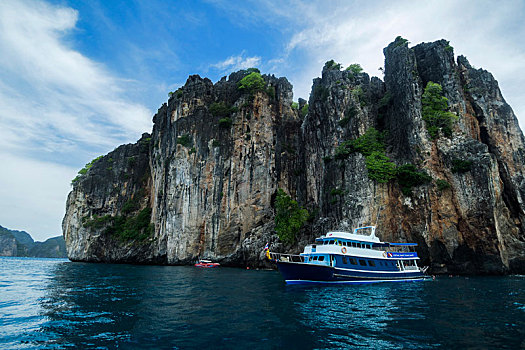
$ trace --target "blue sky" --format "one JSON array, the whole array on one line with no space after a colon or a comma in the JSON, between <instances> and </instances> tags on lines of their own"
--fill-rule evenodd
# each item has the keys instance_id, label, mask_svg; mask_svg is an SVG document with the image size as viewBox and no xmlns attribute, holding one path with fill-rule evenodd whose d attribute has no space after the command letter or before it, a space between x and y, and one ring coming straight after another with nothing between
<instances>
[{"instance_id":1,"label":"blue sky","mask_svg":"<svg viewBox=\"0 0 525 350\"><path fill-rule=\"evenodd\" d=\"M286 77L293 83L295 98L308 98L312 80L319 75L325 60L334 59L343 64L360 63L370 75L382 76L378 70L383 64L382 49L399 34L415 44L444 38L450 41L456 53L465 55L474 66L490 70L499 82L504 96L513 108L523 129L525 125L525 44L525 2L516 0L503 2L485 1L253 1L162 1L152 0L136 1L0 0L0 165L0 226L29 231L38 241L61 234L61 224L71 180L82 166L98 155L107 153L122 143L134 142L143 133L151 130L151 118L170 92L183 85L190 73L206 76L215 81L235 70L257 66L264 72Z\"/></svg>"}]
</instances>

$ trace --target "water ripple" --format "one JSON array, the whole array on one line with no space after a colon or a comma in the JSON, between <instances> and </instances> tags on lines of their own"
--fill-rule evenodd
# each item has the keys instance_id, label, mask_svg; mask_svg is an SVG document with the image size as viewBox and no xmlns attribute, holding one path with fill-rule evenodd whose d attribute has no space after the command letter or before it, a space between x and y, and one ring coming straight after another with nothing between
<instances>
[{"instance_id":1,"label":"water ripple","mask_svg":"<svg viewBox=\"0 0 525 350\"><path fill-rule=\"evenodd\" d=\"M184 267L84 264L52 259L0 258L0 347L11 349L42 348L48 349L81 348L105 349L120 348L196 349L200 348L236 349L283 348L328 349L350 348L363 349L402 348L412 349L431 348L517 348L525 346L524 301L525 280L523 276L464 278L443 277L431 282L384 284L360 286L286 286L277 272L222 268L209 270Z\"/></svg>"}]
</instances>

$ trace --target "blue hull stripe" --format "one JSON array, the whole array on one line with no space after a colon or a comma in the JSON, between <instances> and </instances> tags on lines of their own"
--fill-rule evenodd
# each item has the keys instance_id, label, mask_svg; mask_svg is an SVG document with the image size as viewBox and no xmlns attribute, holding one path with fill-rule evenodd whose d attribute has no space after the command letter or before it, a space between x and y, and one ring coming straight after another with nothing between
<instances>
[{"instance_id":1,"label":"blue hull stripe","mask_svg":"<svg viewBox=\"0 0 525 350\"><path fill-rule=\"evenodd\" d=\"M300 280L284 280L288 284L368 284L386 282L413 282L422 281L426 279L422 277L421 278L401 279L384 279L378 280L380 279L371 280L339 281L322 281Z\"/></svg>"},{"instance_id":2,"label":"blue hull stripe","mask_svg":"<svg viewBox=\"0 0 525 350\"><path fill-rule=\"evenodd\" d=\"M289 283L299 283L287 281L298 281L323 282L337 282L370 283L378 281L396 281L419 280L424 279L424 274L419 271L403 271L399 272L381 271L365 271L341 269L325 265L307 264L284 262L277 262L278 267L285 280Z\"/></svg>"}]
</instances>

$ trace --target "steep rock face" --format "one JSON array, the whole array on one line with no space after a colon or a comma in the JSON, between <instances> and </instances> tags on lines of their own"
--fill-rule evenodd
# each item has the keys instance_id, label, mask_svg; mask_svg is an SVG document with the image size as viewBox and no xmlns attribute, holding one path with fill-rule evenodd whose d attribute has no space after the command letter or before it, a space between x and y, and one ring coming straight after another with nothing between
<instances>
[{"instance_id":1,"label":"steep rock face","mask_svg":"<svg viewBox=\"0 0 525 350\"><path fill-rule=\"evenodd\" d=\"M267 91L241 92L238 88L238 83L248 72L231 74L228 80L224 78L214 85L207 79L192 75L183 87L162 107L154 118L152 162L155 234L167 254L169 264L189 263L200 256L221 260L224 264L258 264L261 245L270 238L272 227L272 197L279 186L294 192L295 184L292 174L298 159L293 155L298 146L300 123L296 112L291 109L292 95L291 86L286 79L264 76Z\"/></svg>"},{"instance_id":2,"label":"steep rock face","mask_svg":"<svg viewBox=\"0 0 525 350\"><path fill-rule=\"evenodd\" d=\"M29 256L29 250L33 247L35 243L31 236L25 231L11 230L0 226L0 256Z\"/></svg>"},{"instance_id":3,"label":"steep rock face","mask_svg":"<svg viewBox=\"0 0 525 350\"><path fill-rule=\"evenodd\" d=\"M127 238L134 232L135 226L133 221L142 210L151 208L151 172L149 162L149 150L151 139L148 134L144 134L142 138L135 144L122 145L102 158L95 161L86 176L81 177L74 185L68 197L66 205L66 213L62 223L64 237L66 244L68 257L74 261L116 262L167 263L166 256L159 255L154 248L156 242L151 237L136 239Z\"/></svg>"},{"instance_id":4,"label":"steep rock face","mask_svg":"<svg viewBox=\"0 0 525 350\"><path fill-rule=\"evenodd\" d=\"M383 240L402 240L419 242L418 251L424 263L430 264L434 272L471 273L501 273L511 271L522 271L524 258L523 197L523 156L524 140L511 109L503 100L497 84L489 73L481 70L473 70L463 57L454 62L452 49L445 40L409 48L406 42L396 40L385 49L385 80L384 87L377 83L377 89L362 89L373 92L368 100L373 104L360 109L342 130L336 124L347 89L340 76L347 72L323 72L323 78L314 82L310 113L303 124L304 133L309 205L320 208L322 216L315 225L323 231L327 229L347 229L361 223L377 223ZM403 194L395 180L382 185L367 178L366 158L356 152L344 160L326 162L336 153L336 146L346 140L361 136L370 126L386 131L387 154L398 166L408 163L426 171L434 180L446 180L451 188L440 190L432 184L415 187L410 195ZM441 137L432 141L422 116L421 96L428 81L439 82L452 110L458 117L451 138ZM454 164L459 161L466 162L472 166L466 172L453 172ZM330 93L322 104L316 98L316 91L336 91L339 95ZM385 93L378 104L378 98L383 89ZM316 84L323 84L322 90Z\"/></svg>"},{"instance_id":5,"label":"steep rock face","mask_svg":"<svg viewBox=\"0 0 525 350\"><path fill-rule=\"evenodd\" d=\"M17 243L16 239L12 235L4 233L0 233L0 256L4 256L9 257L17 256Z\"/></svg>"},{"instance_id":6,"label":"steep rock face","mask_svg":"<svg viewBox=\"0 0 525 350\"><path fill-rule=\"evenodd\" d=\"M241 71L215 82L192 75L183 87L175 92L155 116L151 141L147 135L135 145L122 146L95 163L70 194L63 226L69 255L74 260L185 264L201 256L216 259L224 264L260 266L265 264L262 249L266 242L271 242L272 250L297 251L312 238L332 229L349 229L362 224L376 224L383 241L417 241L419 257L437 273L504 273L525 271L525 178L525 141L512 110L503 99L497 83L489 72L473 69L462 55L455 62L453 48L445 40L408 47L406 40L399 38L385 48L385 81L353 70L342 70L333 62L325 64L321 78L314 79L308 114L302 121L297 110L291 108L292 88L286 79L264 76L264 86L252 92L238 89L239 83L251 71ZM370 163L364 153L351 148L341 155L341 146L366 134L372 128L378 129L385 147L384 155L399 167L407 164L429 175L430 181L413 185L408 191L400 185L404 180L401 174L383 183L370 179ZM282 188L310 211L310 223L297 234L296 245L280 244L273 229L273 199L278 188ZM432 138L422 112L422 95L429 81L440 84L450 109L457 117L447 138L441 134ZM152 230L142 229L141 240L123 233L114 227L130 199L137 203L128 217L151 207ZM135 154L141 161L132 167L123 160ZM108 159L119 160L108 173ZM299 108L307 102L300 99Z\"/></svg>"},{"instance_id":7,"label":"steep rock face","mask_svg":"<svg viewBox=\"0 0 525 350\"><path fill-rule=\"evenodd\" d=\"M146 138L134 145L123 146L96 162L69 195L66 216L63 223L69 258L73 260L184 264L201 257L216 259L226 265L261 264L263 256L260 248L272 237L273 225L272 201L277 188L281 187L294 194L297 186L294 175L301 165L296 154L300 146L300 122L297 111L292 109L292 87L286 79L264 76L264 88L249 92L238 89L239 81L250 72L240 71L214 84L208 79L192 76L155 114L149 153L141 146ZM151 207L154 232L149 238L138 243L134 240L119 240L109 229L114 217L121 215L123 204L141 191L147 194L140 208ZM109 178L105 178L108 158L113 159L113 169ZM136 165L131 166L125 162L131 156L138 157ZM123 174L131 172L133 176L127 181L122 181ZM100 218L108 218L100 223Z\"/></svg>"},{"instance_id":8,"label":"steep rock face","mask_svg":"<svg viewBox=\"0 0 525 350\"><path fill-rule=\"evenodd\" d=\"M378 100L384 93L384 84L377 78L370 79L366 73L354 73L324 66L321 79L315 79L309 103L309 112L303 123L303 139L306 174L306 197L301 201L308 205L310 211L318 214L316 229L319 233L336 227L349 230L374 216L377 212L372 204L376 200L374 184L368 179L363 155L357 153L351 154L346 161L336 160L335 150L343 141L358 137L371 127L376 126Z\"/></svg>"}]
</instances>

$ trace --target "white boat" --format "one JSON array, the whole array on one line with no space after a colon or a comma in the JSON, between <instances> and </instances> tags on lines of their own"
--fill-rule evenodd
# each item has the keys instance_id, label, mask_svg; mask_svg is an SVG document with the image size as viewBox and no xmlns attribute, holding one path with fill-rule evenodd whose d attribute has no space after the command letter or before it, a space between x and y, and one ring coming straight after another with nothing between
<instances>
[{"instance_id":1,"label":"white boat","mask_svg":"<svg viewBox=\"0 0 525 350\"><path fill-rule=\"evenodd\" d=\"M424 279L426 269L418 266L419 257L415 251L416 243L395 243L381 242L375 234L376 226L357 227L352 233L337 231L329 232L324 236L317 238L315 244L308 245L300 255L284 254L269 252L270 259L275 261L279 270L288 284L307 284L312 283L345 284L420 281Z\"/></svg>"}]
</instances>

